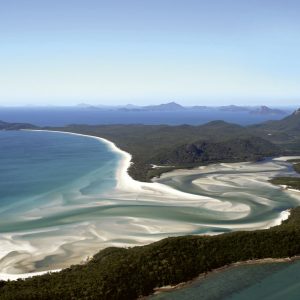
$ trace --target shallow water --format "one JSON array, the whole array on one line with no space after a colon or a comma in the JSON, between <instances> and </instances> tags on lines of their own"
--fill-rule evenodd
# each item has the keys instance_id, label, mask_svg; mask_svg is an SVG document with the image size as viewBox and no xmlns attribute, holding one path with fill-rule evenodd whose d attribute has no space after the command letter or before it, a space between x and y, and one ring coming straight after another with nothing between
<instances>
[{"instance_id":1,"label":"shallow water","mask_svg":"<svg viewBox=\"0 0 300 300\"><path fill-rule=\"evenodd\" d=\"M87 137L52 132L12 132L0 131L0 273L23 273L67 267L71 264L81 262L101 249L110 246L129 246L146 244L168 236L188 234L214 234L234 230L264 228L279 224L283 210L299 205L300 195L296 192L288 192L267 182L268 178L279 174L288 175L294 174L288 163L270 160L260 163L217 164L193 170L181 170L166 174L151 184L134 182L120 187L116 178L116 172L122 161L122 154L113 151L106 143Z\"/></svg>"},{"instance_id":2,"label":"shallow water","mask_svg":"<svg viewBox=\"0 0 300 300\"><path fill-rule=\"evenodd\" d=\"M89 194L96 193L112 189L116 185L115 174L114 170L117 166L118 154L108 150L108 146L93 139L68 135L63 135L55 133L33 132L16 132L2 131L0 134L0 163L1 167L0 182L1 197L0 202L1 222L2 222L1 231L5 231L7 227L7 219L19 212L24 212L24 206L28 211L29 205L33 209L53 201L63 199L66 203L71 196L74 202L75 193L80 191L83 194ZM81 188L79 181L85 181Z\"/></svg>"},{"instance_id":3,"label":"shallow water","mask_svg":"<svg viewBox=\"0 0 300 300\"><path fill-rule=\"evenodd\" d=\"M254 300L252 299L277 300L285 299L292 300L298 300L300 293L300 260L292 263L273 263L250 265L244 265L227 269L220 272L216 272L210 273L205 279L198 279L185 287L172 291L163 293L149 297L149 299L158 300L194 300L198 299L209 300Z\"/></svg>"}]
</instances>

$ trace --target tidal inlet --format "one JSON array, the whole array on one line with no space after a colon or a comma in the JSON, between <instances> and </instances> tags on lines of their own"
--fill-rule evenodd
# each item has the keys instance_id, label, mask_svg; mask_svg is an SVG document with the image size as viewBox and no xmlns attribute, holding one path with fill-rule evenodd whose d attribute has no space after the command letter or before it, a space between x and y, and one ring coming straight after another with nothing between
<instances>
[{"instance_id":1,"label":"tidal inlet","mask_svg":"<svg viewBox=\"0 0 300 300\"><path fill-rule=\"evenodd\" d=\"M170 236L189 235L213 235L236 230L251 230L268 228L279 224L288 217L290 208L298 206L300 202L300 193L273 185L267 181L274 176L296 176L290 164L284 159L267 159L260 162L222 163L199 167L191 170L178 170L163 174L160 178L154 178L152 184L135 181L128 175L127 170L130 165L131 156L106 140L89 136L57 132L37 131L0 131L0 268L1 278L22 277L29 273L61 269L87 260L100 250L110 246L129 247L147 244Z\"/></svg>"}]
</instances>

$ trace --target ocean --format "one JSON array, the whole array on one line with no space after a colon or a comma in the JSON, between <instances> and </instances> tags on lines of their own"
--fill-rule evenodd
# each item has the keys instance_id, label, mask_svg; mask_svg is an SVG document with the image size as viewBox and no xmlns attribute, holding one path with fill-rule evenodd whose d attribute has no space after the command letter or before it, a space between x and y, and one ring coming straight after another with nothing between
<instances>
[{"instance_id":1,"label":"ocean","mask_svg":"<svg viewBox=\"0 0 300 300\"><path fill-rule=\"evenodd\" d=\"M222 271L210 273L203 279L196 279L195 281L183 288L148 297L152 300L239 300L251 300L255 299L266 300L298 300L300 293L300 261L296 261L292 263L271 263L247 265L243 265L226 269Z\"/></svg>"},{"instance_id":2,"label":"ocean","mask_svg":"<svg viewBox=\"0 0 300 300\"><path fill-rule=\"evenodd\" d=\"M40 126L62 126L70 124L89 124L93 125L98 124L157 124L179 125L181 124L200 125L211 121L222 120L243 125L255 124L270 120L282 119L285 115L267 115L251 114L247 112L230 112L214 110L191 111L158 112L144 111L146 112L124 111L105 111L94 109L70 108L36 108L32 107L24 108L8 108L0 107L0 120L8 122L22 122L29 123ZM290 114L292 111L291 109L286 111L286 115Z\"/></svg>"},{"instance_id":3,"label":"ocean","mask_svg":"<svg viewBox=\"0 0 300 300\"><path fill-rule=\"evenodd\" d=\"M116 186L115 171L118 162L117 154L107 149L107 145L92 139L83 137L79 138L71 135L63 135L55 133L12 131L1 131L0 136L0 221L0 232L21 231L44 227L50 227L58 224L54 213L46 218L41 217L44 208L51 210L50 206L56 204L67 207L69 203L77 205L81 202L85 203L87 195L100 195L103 191L107 192Z\"/></svg>"},{"instance_id":4,"label":"ocean","mask_svg":"<svg viewBox=\"0 0 300 300\"><path fill-rule=\"evenodd\" d=\"M257 163L216 164L193 170L183 170L163 175L153 183L140 183L129 179L119 171L124 159L122 153L113 150L108 143L93 138L62 133L36 131L0 131L0 274L20 274L64 268L84 261L100 250L110 246L127 247L147 244L169 236L175 236L187 234L213 234L237 230L248 230L269 227L279 223L288 208L299 205L300 198L299 193L288 192L268 183L268 178L277 174L288 175L294 174L289 164L283 161L269 160ZM122 186L118 186L122 178L127 180Z\"/></svg>"}]
</instances>

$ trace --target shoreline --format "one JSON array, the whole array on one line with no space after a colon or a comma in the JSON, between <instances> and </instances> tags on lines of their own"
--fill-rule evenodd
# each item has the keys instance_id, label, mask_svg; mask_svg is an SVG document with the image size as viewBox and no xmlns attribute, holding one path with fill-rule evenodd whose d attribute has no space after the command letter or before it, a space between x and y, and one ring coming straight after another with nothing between
<instances>
[{"instance_id":1,"label":"shoreline","mask_svg":"<svg viewBox=\"0 0 300 300\"><path fill-rule=\"evenodd\" d=\"M115 178L116 178L117 184L116 188L120 190L124 189L133 191L138 193L140 192L153 194L154 191L157 194L164 196L166 193L171 196L178 198L183 196L189 199L198 201L202 199L203 200L205 196L201 196L180 191L168 186L161 183L155 182L148 183L142 182L137 181L130 177L128 173L128 169L132 163L131 162L132 155L119 148L112 142L104 138L99 137L95 136L82 134L78 133L61 131L49 130L36 130L26 129L23 131L32 131L68 134L90 138L100 141L104 143L108 146L110 150L121 155L120 159L117 166ZM50 272L59 271L61 270L48 270L46 271L29 273L13 274L8 274L0 273L0 280L4 280L2 278L6 278L5 280L15 280L19 278L26 278L38 275L41 275ZM281 224L285 220L290 216L290 212L287 210L281 212L278 218L274 219L272 223L268 228ZM216 204L212 204L212 206Z\"/></svg>"},{"instance_id":2,"label":"shoreline","mask_svg":"<svg viewBox=\"0 0 300 300\"><path fill-rule=\"evenodd\" d=\"M50 273L48 274L56 273L62 271L62 269L56 269L52 270L44 271L28 273L18 274L12 274L0 273L0 282L1 280L6 281L10 280L12 281L20 279L25 279L30 278L35 276L39 276Z\"/></svg>"},{"instance_id":3,"label":"shoreline","mask_svg":"<svg viewBox=\"0 0 300 300\"><path fill-rule=\"evenodd\" d=\"M84 134L65 131L52 130L32 129L21 129L25 131L51 132L64 134L68 134L90 138L100 141L106 144L112 151L121 155L116 172L116 178L117 184L116 188L120 190L129 190L132 192L146 192L151 190L163 194L166 192L170 195L178 197L183 196L188 199L195 200L199 200L207 197L189 193L183 192L171 187L161 183L155 181L147 182L141 182L134 179L130 176L128 170L132 163L132 155L116 146L116 144L109 140L101 137L90 135ZM269 227L272 227L278 225L289 217L289 209L280 213L281 217L275 220L273 225ZM273 158L273 160L286 161L292 157L281 156L277 158ZM286 189L292 192L296 190ZM186 170L181 168L180 168L176 170ZM169 173L176 171L175 169ZM295 156L296 158L299 156ZM155 176L153 179L155 180Z\"/></svg>"},{"instance_id":4,"label":"shoreline","mask_svg":"<svg viewBox=\"0 0 300 300\"><path fill-rule=\"evenodd\" d=\"M112 142L104 138L95 136L77 133L71 132L54 130L30 129L22 129L23 131L38 132L43 132L67 134L84 137L91 138L102 141L104 143L114 152L120 154L122 157L120 161L116 172L116 177L117 183L118 185L120 181L121 183L121 187L125 180L129 180L133 183L137 182L129 176L128 171L129 166L130 167L131 163L132 155L119 148Z\"/></svg>"},{"instance_id":5,"label":"shoreline","mask_svg":"<svg viewBox=\"0 0 300 300\"><path fill-rule=\"evenodd\" d=\"M23 131L38 132L44 132L66 134L90 138L100 141L106 144L110 149L112 151L121 155L116 172L115 178L117 182L116 189L120 190L124 190L132 192L136 192L151 193L155 192L163 195L166 193L171 196L178 198L183 196L187 199L193 200L197 200L205 198L205 196L201 196L189 193L179 191L174 188L168 186L157 182L141 182L134 179L129 175L128 170L131 164L132 155L129 153L119 148L112 142L104 138L91 135L76 133L72 132L52 130L30 129L22 129Z\"/></svg>"},{"instance_id":6,"label":"shoreline","mask_svg":"<svg viewBox=\"0 0 300 300\"><path fill-rule=\"evenodd\" d=\"M226 270L229 270L238 267L248 265L270 264L273 263L292 263L298 260L300 260L300 255L296 255L296 256L280 258L268 258L256 259L252 260L240 261L226 265L216 269L214 269L206 273L202 273L198 275L198 276L191 280L174 285L169 285L155 288L154 291L155 292L150 295L141 297L139 300L144 300L151 299L152 296L173 291L181 289L186 288L192 284L197 281L203 281L209 276L215 273L220 273Z\"/></svg>"}]
</instances>

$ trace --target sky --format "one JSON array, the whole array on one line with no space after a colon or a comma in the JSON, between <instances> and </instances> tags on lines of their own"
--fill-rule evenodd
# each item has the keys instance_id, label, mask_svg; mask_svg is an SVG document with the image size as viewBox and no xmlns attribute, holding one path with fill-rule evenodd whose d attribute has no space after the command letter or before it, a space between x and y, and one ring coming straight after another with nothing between
<instances>
[{"instance_id":1,"label":"sky","mask_svg":"<svg viewBox=\"0 0 300 300\"><path fill-rule=\"evenodd\" d=\"M80 103L115 105L132 103L141 105L175 101L184 105L265 104L276 106L298 105L300 101L300 0L132 0L25 0L0 0L0 105L69 105Z\"/></svg>"}]
</instances>

